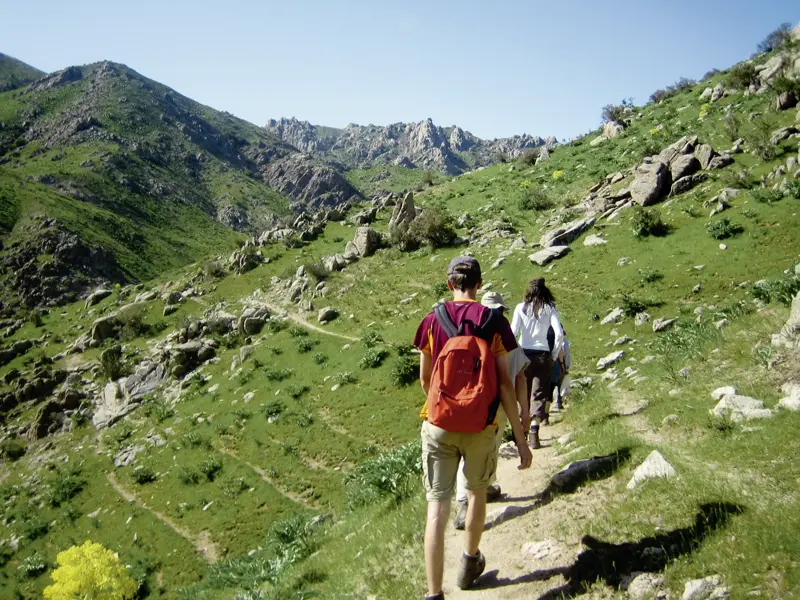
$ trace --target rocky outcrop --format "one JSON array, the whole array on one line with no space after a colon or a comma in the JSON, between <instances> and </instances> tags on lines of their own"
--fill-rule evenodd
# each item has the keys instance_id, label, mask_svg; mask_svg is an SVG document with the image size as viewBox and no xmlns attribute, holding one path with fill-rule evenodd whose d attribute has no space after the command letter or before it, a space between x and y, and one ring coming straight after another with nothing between
<instances>
[{"instance_id":1,"label":"rocky outcrop","mask_svg":"<svg viewBox=\"0 0 800 600\"><path fill-rule=\"evenodd\" d=\"M394 207L392 215L389 222L389 232L396 231L398 227L408 226L417 216L416 209L412 192L408 192Z\"/></svg>"},{"instance_id":2,"label":"rocky outcrop","mask_svg":"<svg viewBox=\"0 0 800 600\"><path fill-rule=\"evenodd\" d=\"M657 157L651 157L643 161L636 170L636 176L630 187L631 195L633 201L641 206L648 206L656 203L665 195L669 185L669 173L668 164L662 161Z\"/></svg>"},{"instance_id":3,"label":"rocky outcrop","mask_svg":"<svg viewBox=\"0 0 800 600\"><path fill-rule=\"evenodd\" d=\"M790 315L786 323L779 333L772 335L772 345L778 347L784 347L790 349L800 349L800 291L795 297L792 303Z\"/></svg>"},{"instance_id":4,"label":"rocky outcrop","mask_svg":"<svg viewBox=\"0 0 800 600\"><path fill-rule=\"evenodd\" d=\"M583 233L594 225L595 219L591 217L577 219L555 228L545 233L540 240L541 245L545 248L556 246L567 245L578 237Z\"/></svg>"},{"instance_id":5,"label":"rocky outcrop","mask_svg":"<svg viewBox=\"0 0 800 600\"><path fill-rule=\"evenodd\" d=\"M545 266L554 260L564 257L570 250L569 246L563 245L558 246L551 246L532 254L528 257L531 262L540 266Z\"/></svg>"},{"instance_id":6,"label":"rocky outcrop","mask_svg":"<svg viewBox=\"0 0 800 600\"><path fill-rule=\"evenodd\" d=\"M357 256L362 257L367 257L372 255L381 246L381 237L376 231L368 227L359 227L356 232L353 242Z\"/></svg>"},{"instance_id":7,"label":"rocky outcrop","mask_svg":"<svg viewBox=\"0 0 800 600\"><path fill-rule=\"evenodd\" d=\"M502 154L512 159L528 149L557 144L556 139L525 135L492 140L482 140L456 126L445 128L436 125L429 119L415 123L398 123L386 126L362 125L351 124L342 129L337 129L312 125L305 121L281 118L267 122L265 129L285 142L318 158L335 161L348 167L363 168L382 164L434 170L453 175L462 173L472 167L485 166L497 161Z\"/></svg>"}]
</instances>

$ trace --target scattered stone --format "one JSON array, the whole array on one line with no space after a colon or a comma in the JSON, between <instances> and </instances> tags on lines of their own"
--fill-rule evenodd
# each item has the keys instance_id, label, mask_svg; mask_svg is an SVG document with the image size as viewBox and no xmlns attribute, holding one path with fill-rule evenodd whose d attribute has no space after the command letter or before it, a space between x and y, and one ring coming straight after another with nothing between
<instances>
[{"instance_id":1,"label":"scattered stone","mask_svg":"<svg viewBox=\"0 0 800 600\"><path fill-rule=\"evenodd\" d=\"M104 299L110 296L113 292L109 289L103 288L99 288L90 294L87 298L85 302L85 308L88 308L97 304Z\"/></svg>"},{"instance_id":2,"label":"scattered stone","mask_svg":"<svg viewBox=\"0 0 800 600\"><path fill-rule=\"evenodd\" d=\"M772 336L772 346L785 347L789 349L800 349L800 292L798 292L793 301L789 318L780 332Z\"/></svg>"},{"instance_id":3,"label":"scattered stone","mask_svg":"<svg viewBox=\"0 0 800 600\"><path fill-rule=\"evenodd\" d=\"M633 576L627 586L627 595L632 600L650 600L656 597L656 593L660 590L664 582L663 576L653 573L641 573Z\"/></svg>"},{"instance_id":4,"label":"scattered stone","mask_svg":"<svg viewBox=\"0 0 800 600\"><path fill-rule=\"evenodd\" d=\"M728 319L724 318L714 322L714 327L717 329L721 329L727 326L729 323Z\"/></svg>"},{"instance_id":5,"label":"scattered stone","mask_svg":"<svg viewBox=\"0 0 800 600\"><path fill-rule=\"evenodd\" d=\"M646 364L650 363L654 361L656 357L652 355L649 355L640 361L640 364Z\"/></svg>"},{"instance_id":6,"label":"scattered stone","mask_svg":"<svg viewBox=\"0 0 800 600\"><path fill-rule=\"evenodd\" d=\"M337 309L329 306L324 308L319 311L318 316L318 322L322 323L326 323L336 319L340 315Z\"/></svg>"},{"instance_id":7,"label":"scattered stone","mask_svg":"<svg viewBox=\"0 0 800 600\"><path fill-rule=\"evenodd\" d=\"M714 408L710 411L712 415L718 418L726 418L735 423L752 420L770 418L774 416L771 410L764 408L764 402L750 397L732 394L724 396Z\"/></svg>"},{"instance_id":8,"label":"scattered stone","mask_svg":"<svg viewBox=\"0 0 800 600\"><path fill-rule=\"evenodd\" d=\"M168 316L176 312L179 308L179 306L175 305L166 305L163 310L163 316Z\"/></svg>"},{"instance_id":9,"label":"scattered stone","mask_svg":"<svg viewBox=\"0 0 800 600\"><path fill-rule=\"evenodd\" d=\"M568 246L551 246L533 254L528 257L530 261L540 266L544 266L554 260L559 259L566 255L570 250Z\"/></svg>"},{"instance_id":10,"label":"scattered stone","mask_svg":"<svg viewBox=\"0 0 800 600\"><path fill-rule=\"evenodd\" d=\"M629 257L622 257L617 261L618 266L623 266L627 264L627 263L631 261L631 258Z\"/></svg>"},{"instance_id":11,"label":"scattered stone","mask_svg":"<svg viewBox=\"0 0 800 600\"><path fill-rule=\"evenodd\" d=\"M627 485L627 489L633 489L648 479L659 478L670 478L675 476L676 472L674 468L663 456L663 455L655 449L638 468L634 471L633 476Z\"/></svg>"},{"instance_id":12,"label":"scattered stone","mask_svg":"<svg viewBox=\"0 0 800 600\"><path fill-rule=\"evenodd\" d=\"M721 400L723 397L737 394L737 389L733 386L726 386L715 389L711 394L712 399L717 400Z\"/></svg>"},{"instance_id":13,"label":"scattered stone","mask_svg":"<svg viewBox=\"0 0 800 600\"><path fill-rule=\"evenodd\" d=\"M634 321L635 326L643 326L651 320L651 315L646 312L641 312L636 314Z\"/></svg>"},{"instance_id":14,"label":"scattered stone","mask_svg":"<svg viewBox=\"0 0 800 600\"><path fill-rule=\"evenodd\" d=\"M621 321L624 317L625 314L623 308L617 307L612 310L601 322L602 325L606 325L611 323L615 323Z\"/></svg>"},{"instance_id":15,"label":"scattered stone","mask_svg":"<svg viewBox=\"0 0 800 600\"><path fill-rule=\"evenodd\" d=\"M724 243L720 243L719 246L720 250L726 250L728 246Z\"/></svg>"},{"instance_id":16,"label":"scattered stone","mask_svg":"<svg viewBox=\"0 0 800 600\"><path fill-rule=\"evenodd\" d=\"M653 332L660 332L665 330L671 327L676 323L677 319L671 318L672 319L664 318L660 318L653 321L653 325L652 326Z\"/></svg>"},{"instance_id":17,"label":"scattered stone","mask_svg":"<svg viewBox=\"0 0 800 600\"><path fill-rule=\"evenodd\" d=\"M612 353L598 360L597 365L597 370L603 370L615 363L619 361L624 355L624 351L620 350Z\"/></svg>"},{"instance_id":18,"label":"scattered stone","mask_svg":"<svg viewBox=\"0 0 800 600\"><path fill-rule=\"evenodd\" d=\"M628 343L633 339L628 336L626 335L627 336L622 336L615 340L612 345L617 346L619 346L624 345Z\"/></svg>"},{"instance_id":19,"label":"scattered stone","mask_svg":"<svg viewBox=\"0 0 800 600\"><path fill-rule=\"evenodd\" d=\"M583 245L588 247L602 245L609 242L604 238L599 235L595 234L591 234L585 238Z\"/></svg>"},{"instance_id":20,"label":"scattered stone","mask_svg":"<svg viewBox=\"0 0 800 600\"><path fill-rule=\"evenodd\" d=\"M728 597L728 589L722 586L722 579L718 574L701 579L688 581L685 585L682 600L721 600Z\"/></svg>"},{"instance_id":21,"label":"scattered stone","mask_svg":"<svg viewBox=\"0 0 800 600\"><path fill-rule=\"evenodd\" d=\"M593 225L596 220L592 217L584 217L586 218L577 219L546 232L541 238L540 243L543 248L547 248L555 246L565 246L574 240Z\"/></svg>"},{"instance_id":22,"label":"scattered stone","mask_svg":"<svg viewBox=\"0 0 800 600\"><path fill-rule=\"evenodd\" d=\"M800 411L800 383L794 382L787 382L781 387L781 391L787 395L779 401L777 406L780 408L792 411Z\"/></svg>"},{"instance_id":23,"label":"scattered stone","mask_svg":"<svg viewBox=\"0 0 800 600\"><path fill-rule=\"evenodd\" d=\"M669 426L674 424L678 422L680 418L679 415L675 414L670 414L663 419L661 423L662 426Z\"/></svg>"},{"instance_id":24,"label":"scattered stone","mask_svg":"<svg viewBox=\"0 0 800 600\"><path fill-rule=\"evenodd\" d=\"M557 443L562 446L565 446L574 440L574 436L572 433L568 433L561 436L557 439Z\"/></svg>"}]
</instances>

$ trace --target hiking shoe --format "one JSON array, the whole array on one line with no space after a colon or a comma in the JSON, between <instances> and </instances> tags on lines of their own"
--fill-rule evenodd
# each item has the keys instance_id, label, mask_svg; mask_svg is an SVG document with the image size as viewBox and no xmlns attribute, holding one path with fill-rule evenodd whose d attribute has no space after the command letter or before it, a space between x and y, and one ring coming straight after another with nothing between
<instances>
[{"instance_id":1,"label":"hiking shoe","mask_svg":"<svg viewBox=\"0 0 800 600\"><path fill-rule=\"evenodd\" d=\"M438 594L432 595L427 595L425 596L425 600L445 600L445 597L443 592L439 592Z\"/></svg>"},{"instance_id":2,"label":"hiking shoe","mask_svg":"<svg viewBox=\"0 0 800 600\"><path fill-rule=\"evenodd\" d=\"M492 502L498 500L502 496L502 492L500 486L496 484L493 484L487 487L487 502Z\"/></svg>"},{"instance_id":3,"label":"hiking shoe","mask_svg":"<svg viewBox=\"0 0 800 600\"><path fill-rule=\"evenodd\" d=\"M456 515L453 522L455 529L460 530L465 530L465 519L466 521L468 503L466 502L458 502L458 506Z\"/></svg>"},{"instance_id":4,"label":"hiking shoe","mask_svg":"<svg viewBox=\"0 0 800 600\"><path fill-rule=\"evenodd\" d=\"M534 426L536 427L532 427L529 433L529 444L532 449L540 449L541 447L539 436L539 430L538 426Z\"/></svg>"},{"instance_id":5,"label":"hiking shoe","mask_svg":"<svg viewBox=\"0 0 800 600\"><path fill-rule=\"evenodd\" d=\"M472 556L462 553L461 561L456 583L459 588L463 590L470 588L483 572L485 568L485 558L479 550L476 556Z\"/></svg>"},{"instance_id":6,"label":"hiking shoe","mask_svg":"<svg viewBox=\"0 0 800 600\"><path fill-rule=\"evenodd\" d=\"M564 408L564 407L561 401L558 401L555 405L555 409L558 411L562 411Z\"/></svg>"}]
</instances>

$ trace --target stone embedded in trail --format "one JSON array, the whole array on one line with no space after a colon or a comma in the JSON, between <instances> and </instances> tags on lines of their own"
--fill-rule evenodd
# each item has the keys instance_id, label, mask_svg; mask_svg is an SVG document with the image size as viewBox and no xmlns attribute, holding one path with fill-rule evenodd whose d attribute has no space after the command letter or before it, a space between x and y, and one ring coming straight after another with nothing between
<instances>
[{"instance_id":1,"label":"stone embedded in trail","mask_svg":"<svg viewBox=\"0 0 800 600\"><path fill-rule=\"evenodd\" d=\"M652 327L654 332L658 332L663 331L674 325L678 319L670 318L660 318L653 321Z\"/></svg>"},{"instance_id":2,"label":"stone embedded in trail","mask_svg":"<svg viewBox=\"0 0 800 600\"><path fill-rule=\"evenodd\" d=\"M606 325L611 323L615 323L621 321L624 317L624 311L621 307L617 307L612 310L601 322L602 325Z\"/></svg>"},{"instance_id":3,"label":"stone embedded in trail","mask_svg":"<svg viewBox=\"0 0 800 600\"><path fill-rule=\"evenodd\" d=\"M624 355L624 351L620 350L612 353L598 360L597 365L598 370L604 370L609 366L619 361Z\"/></svg>"},{"instance_id":4,"label":"stone embedded in trail","mask_svg":"<svg viewBox=\"0 0 800 600\"><path fill-rule=\"evenodd\" d=\"M522 545L522 551L523 555L539 560L547 558L552 559L558 558L564 553L565 549L558 541L550 539L536 542L528 542Z\"/></svg>"},{"instance_id":5,"label":"stone embedded in trail","mask_svg":"<svg viewBox=\"0 0 800 600\"><path fill-rule=\"evenodd\" d=\"M714 575L705 578L688 581L685 585L684 591L681 600L720 600L728 597L729 590L723 586L722 578L718 575Z\"/></svg>"},{"instance_id":6,"label":"stone embedded in trail","mask_svg":"<svg viewBox=\"0 0 800 600\"><path fill-rule=\"evenodd\" d=\"M640 573L634 575L627 585L627 596L632 600L649 600L656 597L656 593L660 590L664 582L663 576L653 573Z\"/></svg>"},{"instance_id":7,"label":"stone embedded in trail","mask_svg":"<svg viewBox=\"0 0 800 600\"><path fill-rule=\"evenodd\" d=\"M552 246L528 256L530 261L540 266L544 266L554 260L561 258L567 254L570 250L568 246Z\"/></svg>"},{"instance_id":8,"label":"stone embedded in trail","mask_svg":"<svg viewBox=\"0 0 800 600\"><path fill-rule=\"evenodd\" d=\"M738 395L725 395L719 402L710 412L714 416L720 418L726 418L735 423L752 420L770 418L775 415L771 410L764 408L764 402L750 397Z\"/></svg>"},{"instance_id":9,"label":"stone embedded in trail","mask_svg":"<svg viewBox=\"0 0 800 600\"><path fill-rule=\"evenodd\" d=\"M645 481L654 478L670 478L675 476L676 472L674 468L663 456L660 452L654 450L639 467L635 470L631 479L627 485L627 489L633 489Z\"/></svg>"},{"instance_id":10,"label":"stone embedded in trail","mask_svg":"<svg viewBox=\"0 0 800 600\"><path fill-rule=\"evenodd\" d=\"M711 393L711 397L715 400L720 400L724 397L730 395L737 395L737 389L733 386L725 386L723 387L717 388Z\"/></svg>"}]
</instances>

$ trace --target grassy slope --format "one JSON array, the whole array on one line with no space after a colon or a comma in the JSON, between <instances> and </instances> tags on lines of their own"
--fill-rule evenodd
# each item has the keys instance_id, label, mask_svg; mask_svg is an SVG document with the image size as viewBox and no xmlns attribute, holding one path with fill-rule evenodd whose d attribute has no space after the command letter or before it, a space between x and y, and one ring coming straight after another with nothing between
<instances>
[{"instance_id":1,"label":"grassy slope","mask_svg":"<svg viewBox=\"0 0 800 600\"><path fill-rule=\"evenodd\" d=\"M388 190L394 192L400 192L419 189L429 185L442 183L448 178L439 172L392 166L384 166L367 169L353 169L346 172L345 176L352 185L366 195L373 194L379 190Z\"/></svg>"},{"instance_id":2,"label":"grassy slope","mask_svg":"<svg viewBox=\"0 0 800 600\"><path fill-rule=\"evenodd\" d=\"M679 316L688 324L697 306L728 308L743 300L752 307L747 290L730 284L776 277L799 260L797 200L786 198L771 205L759 204L745 192L725 214L746 228L723 250L706 232L703 202L731 179L729 172L753 164L756 178L798 149L793 139L778 159L767 163L739 154L735 165L660 211L673 230L669 236L636 241L629 229L630 210L617 223L604 225L608 245L584 249L581 239L547 274L571 338L576 372L595 375L594 364L614 337L628 334L638 342L626 348L627 361L649 379L637 388L624 382L612 396L599 381L567 417L578 432L579 458L633 444L634 459L615 475L604 513L592 523L564 520L564 535L576 540L585 532L617 543L688 524L700 502L725 500L746 507L726 532L711 536L695 553L667 567L668 582L679 593L686 578L720 572L737 592L758 587L772 597L800 586L800 574L795 561L799 536L797 483L791 458L797 453L796 416L788 415L764 423L759 433L709 426L710 390L730 383L772 405L788 368L767 369L753 348L765 344L787 314L785 307L770 305L762 312L727 311L732 324L726 329L703 328L689 342L698 354L660 352L650 327L635 328L630 318L611 331L596 320L618 304L622 293L663 304L649 310L655 316ZM137 485L130 466L117 470L118 479L157 510L196 533L208 529L224 555L238 556L261 546L271 523L292 514L336 513L335 523L320 536L321 551L285 574L274 597L287 597L297 589L317 591L321 597L365 596L404 598L419 593L422 577L419 543L423 507L418 494L398 507L383 504L347 514L343 478L361 461L417 436L415 409L422 399L416 386L397 389L390 378L397 351L377 370L362 370L358 364L364 345L310 333L319 344L309 353L300 353L291 331L267 334L239 374L225 373L239 349L224 350L219 364L206 367L207 383L194 383L172 417L142 409L103 436L109 448L141 439L154 429L169 440L164 448L148 448L137 461L160 474L155 483ZM746 140L756 136L746 114L763 109L769 98L734 96L715 105L706 121L698 122L700 86L659 105L644 107L643 117L620 138L590 149L587 140L557 150L549 162L532 168L497 165L430 189L420 201L444 203L452 212L477 214L489 203L502 210L528 240L537 240L546 215L521 210L516 203L529 188L545 184L554 200L578 198L606 173L635 165L641 155L660 149L684 133L696 133L719 149L729 145L720 121L726 104L735 102ZM53 533L24 543L2 572L3 581L29 598L48 581L46 575L26 581L15 567L36 549L52 560L58 550L89 535L113 548L130 564L149 556L152 564L142 565L153 596L175 597L175 587L191 584L206 571L189 544L148 513L138 512L137 546L125 521L131 509L116 498L101 474L114 469L108 459L92 452L92 429L82 426L71 436L56 437L51 451L36 443L2 484L24 482L39 451L51 465L80 439L89 451L81 455L91 487L71 501L76 510L47 508L41 518L58 521ZM405 342L442 291L436 288L448 259L463 248L404 254L387 249L332 276L328 287L341 292L324 301L341 309L343 317L328 326L334 332L360 336L369 327L389 341ZM230 302L235 313L238 299L320 257L341 250L355 229L331 223L320 240L301 250L268 249L271 262L243 276L223 279L198 303L190 300L174 315L162 319L160 301L149 307L148 320L172 327L217 302ZM496 270L487 269L513 238L496 246L471 248L486 268L485 279L513 302L531 277L542 274L518 251ZM70 326L83 331L99 313L111 310L118 299L112 296L91 316L77 305L45 317L41 330L28 325L11 339L53 333L45 354L57 353ZM647 486L633 495L624 488L632 470L653 447L659 447L681 473L680 481ZM637 440L613 418L616 398L624 392L650 401L642 416L661 436ZM218 457L223 466L218 480L184 485L179 477L185 469L197 469L210 454ZM28 494L36 494L35 486L7 503L6 515L17 514L12 530L20 533ZM222 583L204 595L199 587L183 597L233 597ZM333 375L350 370L359 381L332 391ZM661 419L672 412L681 416L677 426L662 432ZM266 372L291 368L286 381L270 381ZM643 268L660 272L664 278L649 284L643 281ZM794 112L764 116L776 125L795 118ZM278 401L282 410L273 424L264 415ZM84 516L100 507L110 510L94 520ZM26 362L21 358L0 369L0 375ZM660 358L645 366L637 362L652 353ZM665 134L649 132L660 122L669 126ZM682 367L691 367L689 378L675 377ZM623 267L616 263L623 255L635 259ZM318 352L328 359L322 366L312 358ZM309 386L296 400L287 393ZM237 496L235 483L241 476L245 487ZM737 540L737 552L730 552L730 536ZM406 306L398 301L418 293ZM264 471L266 481L246 463Z\"/></svg>"},{"instance_id":3,"label":"grassy slope","mask_svg":"<svg viewBox=\"0 0 800 600\"><path fill-rule=\"evenodd\" d=\"M0 53L0 90L8 90L20 87L43 76L45 73L10 56Z\"/></svg>"}]
</instances>

